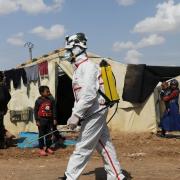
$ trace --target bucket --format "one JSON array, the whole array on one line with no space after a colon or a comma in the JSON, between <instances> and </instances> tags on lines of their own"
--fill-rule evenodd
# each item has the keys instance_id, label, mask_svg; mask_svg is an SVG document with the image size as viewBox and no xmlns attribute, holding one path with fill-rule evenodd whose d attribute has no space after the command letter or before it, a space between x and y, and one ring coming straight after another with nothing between
<instances>
[{"instance_id":1,"label":"bucket","mask_svg":"<svg viewBox=\"0 0 180 180\"><path fill-rule=\"evenodd\" d=\"M39 137L38 133L34 132L20 132L19 135L19 137L17 145L19 148L37 148L39 145L38 140L37 140Z\"/></svg>"}]
</instances>

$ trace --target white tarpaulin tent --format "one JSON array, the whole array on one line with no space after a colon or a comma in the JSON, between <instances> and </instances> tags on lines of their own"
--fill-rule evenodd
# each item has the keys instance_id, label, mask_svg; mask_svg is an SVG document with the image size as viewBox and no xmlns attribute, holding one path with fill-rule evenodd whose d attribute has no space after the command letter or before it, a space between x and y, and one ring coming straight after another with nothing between
<instances>
[{"instance_id":1,"label":"white tarpaulin tent","mask_svg":"<svg viewBox=\"0 0 180 180\"><path fill-rule=\"evenodd\" d=\"M121 99L118 108L116 115L112 119L109 124L110 129L114 132L118 132L122 131L129 132L157 132L157 120L159 117L159 113L156 112L156 104L157 98L154 92L147 100L147 101L141 104L132 104ZM29 108L33 109L36 98L39 96L38 88L38 84L31 83L29 90L29 97L27 94L27 88L21 82L21 88L15 90L12 85L10 91L12 98L8 105L9 110L5 118L5 126L7 130L16 135L22 131L38 131L33 117L29 120L25 121L19 121L21 122L16 121L14 122L10 120L10 111L22 111ZM57 80L58 66L60 66L63 71L71 78L72 76L72 69L71 65L67 62L61 61L61 58L63 54L63 49L58 52L50 54L46 57L38 58L37 62L31 62L27 63L24 67L33 65L41 62L47 60L48 62L49 78L41 79L41 85L48 85L53 95L56 97ZM125 75L127 66L116 61L108 59L108 63L110 63L112 67L114 74L116 78L116 83L120 98L122 95ZM102 59L102 58L92 53L88 53L89 58L98 64ZM115 109L115 107L109 109L108 118L112 115ZM62 86L66 86L63 83Z\"/></svg>"}]
</instances>

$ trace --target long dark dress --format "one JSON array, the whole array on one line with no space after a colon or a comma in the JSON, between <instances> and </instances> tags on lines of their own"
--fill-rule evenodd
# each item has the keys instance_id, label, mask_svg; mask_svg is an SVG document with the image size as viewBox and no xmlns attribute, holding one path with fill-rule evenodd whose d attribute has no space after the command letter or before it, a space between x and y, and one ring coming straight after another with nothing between
<instances>
[{"instance_id":1,"label":"long dark dress","mask_svg":"<svg viewBox=\"0 0 180 180\"><path fill-rule=\"evenodd\" d=\"M180 131L180 122L179 105L178 101L179 97L179 89L176 89L172 91L170 95L164 97L163 99L167 104L168 102L168 107L165 111L163 116L161 120L160 126L161 126L163 130L168 131Z\"/></svg>"}]
</instances>

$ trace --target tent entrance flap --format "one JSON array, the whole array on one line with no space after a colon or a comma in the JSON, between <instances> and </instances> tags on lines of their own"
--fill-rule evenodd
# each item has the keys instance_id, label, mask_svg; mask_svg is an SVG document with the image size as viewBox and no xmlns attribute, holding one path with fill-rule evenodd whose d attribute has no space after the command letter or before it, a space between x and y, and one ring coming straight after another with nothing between
<instances>
[{"instance_id":1,"label":"tent entrance flap","mask_svg":"<svg viewBox=\"0 0 180 180\"><path fill-rule=\"evenodd\" d=\"M58 124L63 125L65 125L66 124L69 117L71 116L72 110L74 103L74 97L72 89L72 80L65 74L63 75L58 77L58 84L56 93L57 101L56 106L57 118Z\"/></svg>"}]
</instances>

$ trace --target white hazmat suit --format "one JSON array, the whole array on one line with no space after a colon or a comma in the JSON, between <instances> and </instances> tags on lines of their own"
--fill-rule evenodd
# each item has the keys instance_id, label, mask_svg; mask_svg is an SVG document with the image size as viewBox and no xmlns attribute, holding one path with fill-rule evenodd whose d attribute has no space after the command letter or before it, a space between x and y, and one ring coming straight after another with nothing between
<instances>
[{"instance_id":1,"label":"white hazmat suit","mask_svg":"<svg viewBox=\"0 0 180 180\"><path fill-rule=\"evenodd\" d=\"M66 178L68 180L77 180L85 167L92 154L95 149L100 153L103 159L105 169L107 173L107 180L123 180L124 176L122 173L120 165L118 160L116 154L114 147L110 139L108 128L106 123L107 113L108 109L106 109L81 122L81 127L80 134L77 141L74 151L69 160L67 168L65 172ZM68 121L68 124L77 124L79 119L91 114L105 107L103 98L98 92L99 87L103 91L103 82L100 74L100 70L98 66L87 58L86 53L84 53L77 57L76 58L74 64L73 62L74 70L72 84L75 98L75 102L73 110L72 115Z\"/></svg>"}]
</instances>

